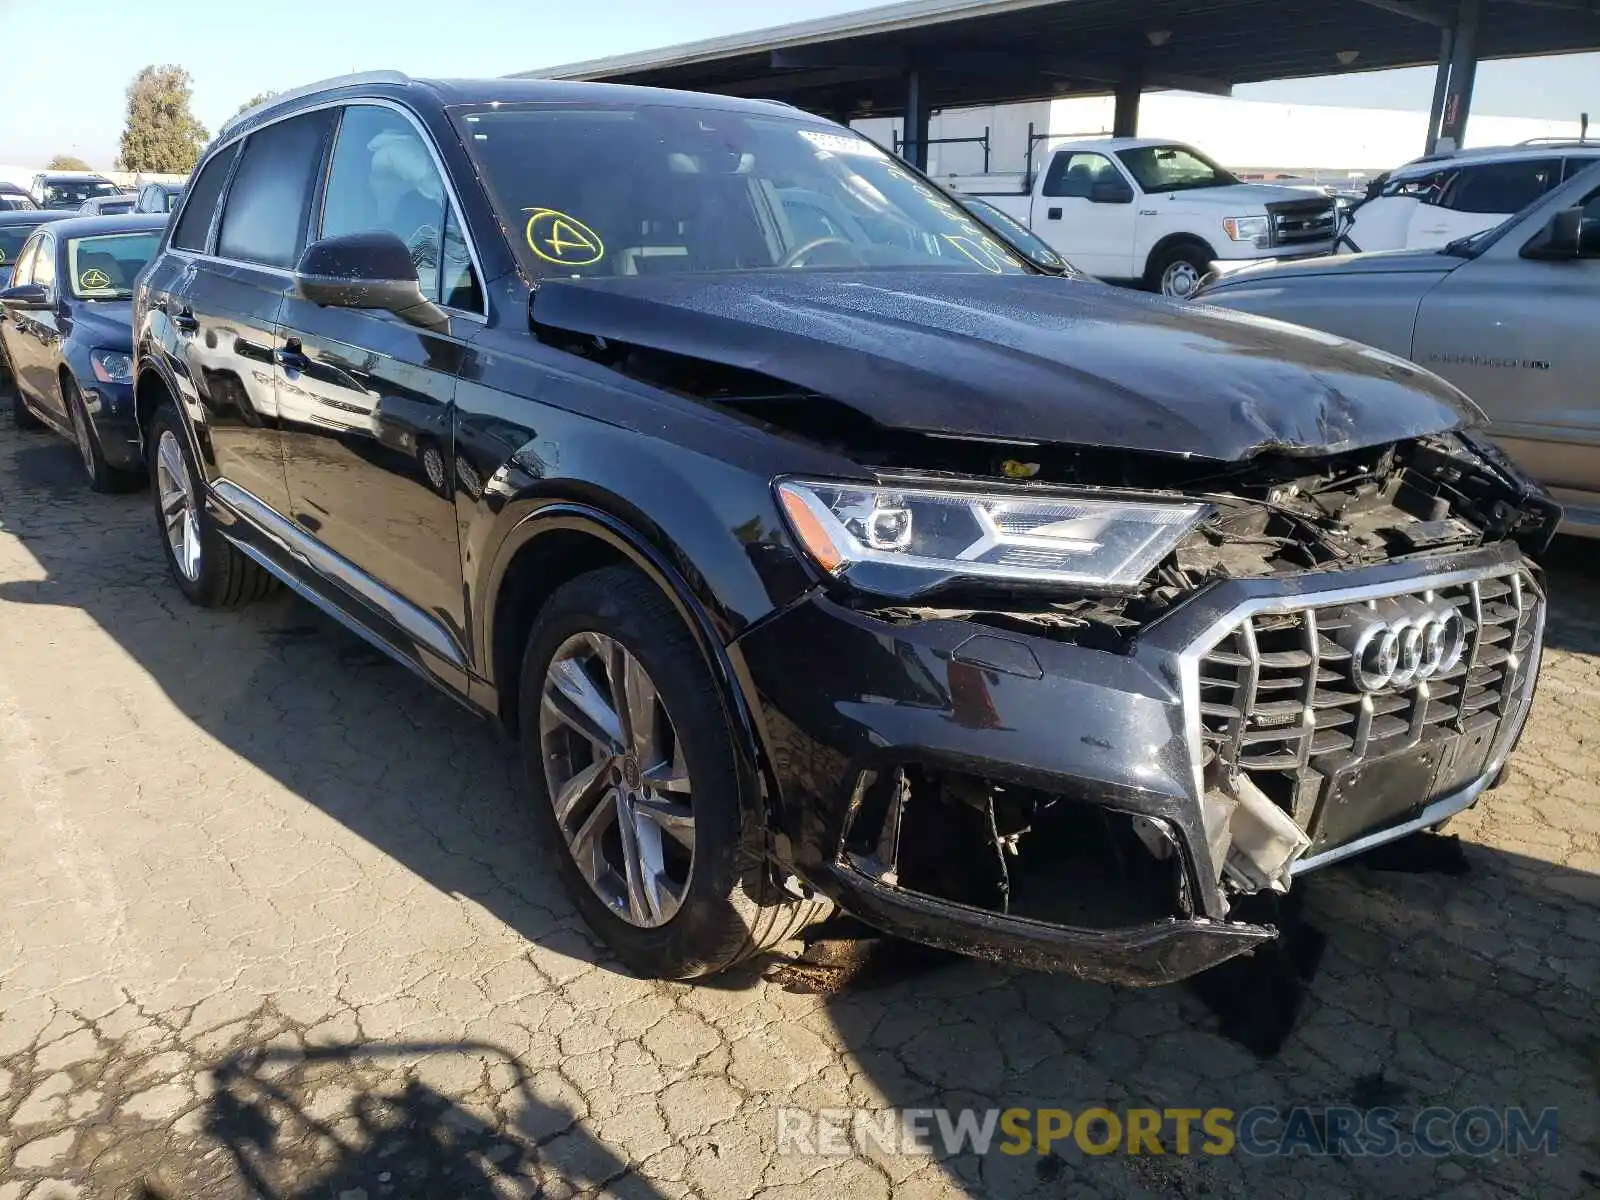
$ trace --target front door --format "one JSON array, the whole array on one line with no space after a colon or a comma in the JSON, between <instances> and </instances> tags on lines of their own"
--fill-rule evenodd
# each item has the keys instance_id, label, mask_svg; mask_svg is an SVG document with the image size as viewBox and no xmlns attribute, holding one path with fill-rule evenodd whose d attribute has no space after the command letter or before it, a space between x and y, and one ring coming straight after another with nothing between
<instances>
[{"instance_id":1,"label":"front door","mask_svg":"<svg viewBox=\"0 0 1600 1200\"><path fill-rule=\"evenodd\" d=\"M14 308L0 309L0 348L4 351L5 365L11 373L14 385L25 391L32 391L28 384L33 369L31 365L38 342L32 335L26 322L27 313ZM33 282L33 267L39 247L47 235L41 232L33 235L19 250L10 286L19 286Z\"/></svg>"},{"instance_id":2,"label":"front door","mask_svg":"<svg viewBox=\"0 0 1600 1200\"><path fill-rule=\"evenodd\" d=\"M1133 261L1138 213L1138 203L1105 203L1090 199L1097 183L1118 184L1133 189L1119 168L1103 153L1061 150L1054 155L1033 208L1032 229L1082 271L1103 279L1128 279L1140 274Z\"/></svg>"},{"instance_id":3,"label":"front door","mask_svg":"<svg viewBox=\"0 0 1600 1200\"><path fill-rule=\"evenodd\" d=\"M51 366L55 359L54 347L61 339L60 294L57 267L57 240L51 232L40 231L36 246L24 268L28 270L28 282L46 287L50 298L50 307L30 310L13 309L8 312L8 320L13 324L13 333L7 344L19 387L57 422L64 425L68 419L63 409L60 387Z\"/></svg>"},{"instance_id":4,"label":"front door","mask_svg":"<svg viewBox=\"0 0 1600 1200\"><path fill-rule=\"evenodd\" d=\"M1554 490L1564 503L1600 507L1600 396L1593 383L1600 375L1600 346L1593 335L1600 326L1600 257L1558 262L1522 258L1519 251L1535 230L1529 226L1502 239L1487 252L1454 271L1424 298L1418 317L1412 358L1449 379L1489 413L1490 432L1525 470ZM1600 228L1600 191L1586 197L1587 229Z\"/></svg>"},{"instance_id":5,"label":"front door","mask_svg":"<svg viewBox=\"0 0 1600 1200\"><path fill-rule=\"evenodd\" d=\"M282 418L292 521L334 555L324 566L400 629L416 646L460 667L466 662L464 585L454 504L453 416L457 376L466 339L478 332L481 300L434 154L422 131L401 111L384 105L355 104L341 112L320 217L320 237L378 230L394 233L410 247L424 295L445 305L449 323L441 329L422 329L386 311L323 307L290 295L281 314L277 376L278 406Z\"/></svg>"}]
</instances>

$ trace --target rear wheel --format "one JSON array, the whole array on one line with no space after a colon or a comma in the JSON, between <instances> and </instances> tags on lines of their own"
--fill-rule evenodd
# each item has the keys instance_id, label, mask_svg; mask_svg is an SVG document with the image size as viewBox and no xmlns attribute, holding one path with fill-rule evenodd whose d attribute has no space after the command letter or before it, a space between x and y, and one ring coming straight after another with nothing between
<instances>
[{"instance_id":1,"label":"rear wheel","mask_svg":"<svg viewBox=\"0 0 1600 1200\"><path fill-rule=\"evenodd\" d=\"M558 590L538 617L524 656L520 685L519 724L525 766L540 825L559 860L563 883L588 924L631 968L649 977L686 978L713 973L787 940L826 912L826 902L799 902L772 884L760 824L746 820L732 733L713 679L690 633L660 590L638 572L619 566L584 575Z\"/></svg>"},{"instance_id":2,"label":"rear wheel","mask_svg":"<svg viewBox=\"0 0 1600 1200\"><path fill-rule=\"evenodd\" d=\"M61 382L63 398L70 418L76 444L92 489L98 492L107 493L131 490L141 482L140 474L112 467L105 459L98 436L88 416L81 392L71 376L63 375Z\"/></svg>"},{"instance_id":3,"label":"rear wheel","mask_svg":"<svg viewBox=\"0 0 1600 1200\"><path fill-rule=\"evenodd\" d=\"M172 575L187 598L197 605L210 608L230 608L259 598L271 592L274 578L225 539L205 509L195 467L177 409L168 401L152 416L146 439L157 527Z\"/></svg>"}]
</instances>

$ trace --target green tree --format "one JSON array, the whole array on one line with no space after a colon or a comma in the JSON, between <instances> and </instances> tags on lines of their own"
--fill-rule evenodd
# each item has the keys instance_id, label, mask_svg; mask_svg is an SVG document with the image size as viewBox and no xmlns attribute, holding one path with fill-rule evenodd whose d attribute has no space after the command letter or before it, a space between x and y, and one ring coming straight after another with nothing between
<instances>
[{"instance_id":1,"label":"green tree","mask_svg":"<svg viewBox=\"0 0 1600 1200\"><path fill-rule=\"evenodd\" d=\"M258 93L243 103L235 112L235 116L249 109L265 102L279 93L275 90L271 89Z\"/></svg>"},{"instance_id":2,"label":"green tree","mask_svg":"<svg viewBox=\"0 0 1600 1200\"><path fill-rule=\"evenodd\" d=\"M127 123L121 139L120 163L123 170L165 173L184 173L192 170L208 133L190 111L191 81L189 73L178 65L146 66L137 75L128 90Z\"/></svg>"},{"instance_id":3,"label":"green tree","mask_svg":"<svg viewBox=\"0 0 1600 1200\"><path fill-rule=\"evenodd\" d=\"M91 171L89 164L82 159L72 154L57 154L49 160L46 169L54 171Z\"/></svg>"}]
</instances>

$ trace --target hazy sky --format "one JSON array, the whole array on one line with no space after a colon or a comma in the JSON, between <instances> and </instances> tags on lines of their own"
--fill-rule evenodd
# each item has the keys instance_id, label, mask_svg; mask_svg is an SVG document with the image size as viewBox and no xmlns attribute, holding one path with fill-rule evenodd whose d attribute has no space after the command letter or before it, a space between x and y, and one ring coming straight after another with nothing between
<instances>
[{"instance_id":1,"label":"hazy sky","mask_svg":"<svg viewBox=\"0 0 1600 1200\"><path fill-rule=\"evenodd\" d=\"M390 67L425 76L489 76L646 49L873 6L860 0L554 0L276 0L266 4L222 0L0 0L0 42L8 49L0 74L0 164L41 165L54 153L75 153L100 169L110 168L123 124L127 83L146 64L179 63L193 75L195 113L212 132L250 96L349 71ZM1600 54L1482 65L1474 111L1499 115L1574 119L1590 103L1600 123ZM1424 69L1259 85L1235 89L1240 98L1424 109L1431 98L1432 72Z\"/></svg>"}]
</instances>

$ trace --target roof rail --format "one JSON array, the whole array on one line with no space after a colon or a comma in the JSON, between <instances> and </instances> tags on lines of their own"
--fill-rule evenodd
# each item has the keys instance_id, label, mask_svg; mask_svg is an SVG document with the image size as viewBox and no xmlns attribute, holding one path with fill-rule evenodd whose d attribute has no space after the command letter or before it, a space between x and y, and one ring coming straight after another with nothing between
<instances>
[{"instance_id":1,"label":"roof rail","mask_svg":"<svg viewBox=\"0 0 1600 1200\"><path fill-rule=\"evenodd\" d=\"M282 103L331 88L372 83L408 83L412 81L411 77L397 70L382 69L327 78L271 95L265 100L237 114L225 121L218 131L218 138L259 113Z\"/></svg>"},{"instance_id":2,"label":"roof rail","mask_svg":"<svg viewBox=\"0 0 1600 1200\"><path fill-rule=\"evenodd\" d=\"M1547 136L1531 138L1517 143L1518 146L1588 146L1593 145L1600 146L1600 142L1581 137L1576 138Z\"/></svg>"}]
</instances>

